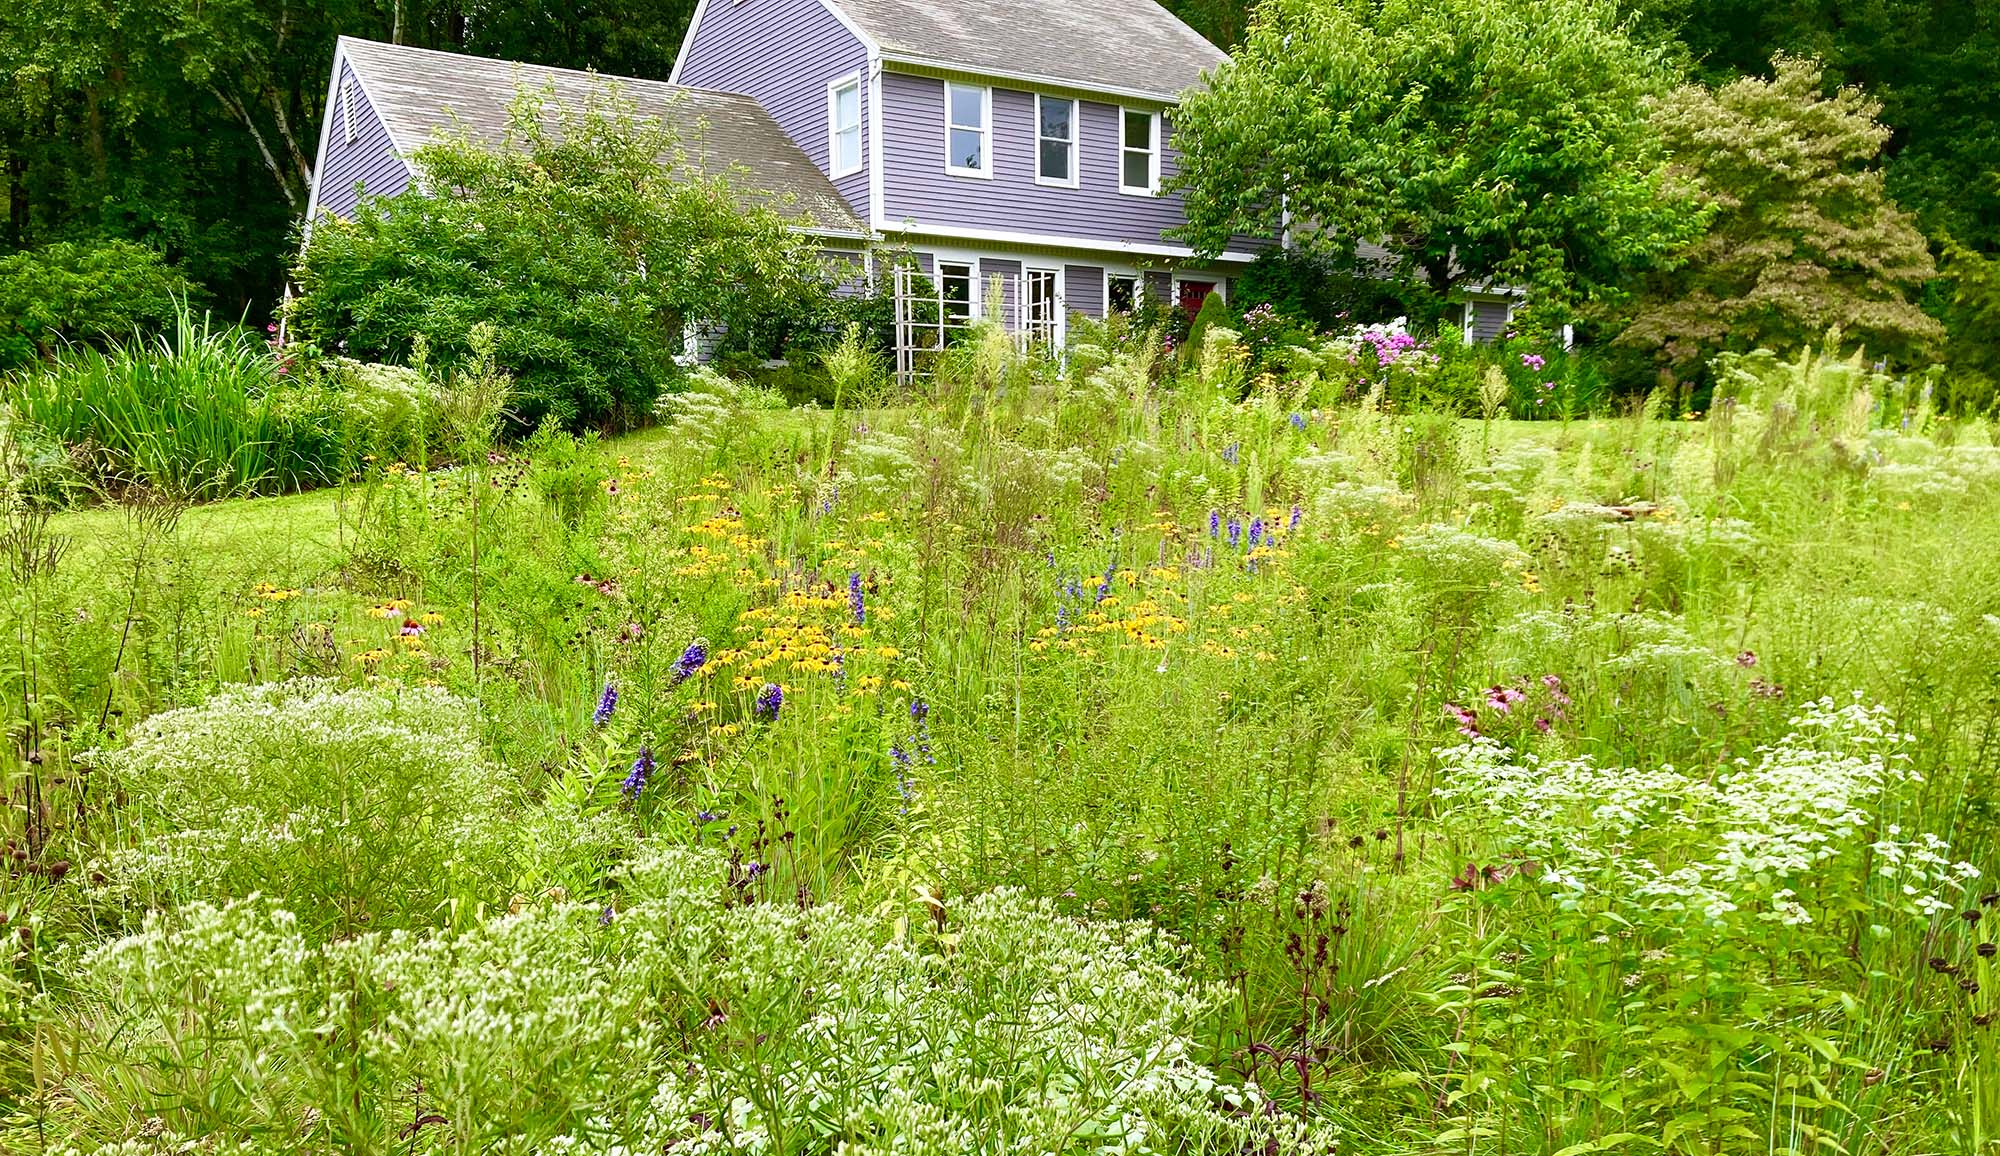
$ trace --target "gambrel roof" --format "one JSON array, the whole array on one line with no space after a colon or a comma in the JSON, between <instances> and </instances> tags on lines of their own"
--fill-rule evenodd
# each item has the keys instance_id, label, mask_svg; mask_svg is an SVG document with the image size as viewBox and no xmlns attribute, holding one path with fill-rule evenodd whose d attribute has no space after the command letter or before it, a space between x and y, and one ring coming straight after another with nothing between
<instances>
[{"instance_id":1,"label":"gambrel roof","mask_svg":"<svg viewBox=\"0 0 2000 1156\"><path fill-rule=\"evenodd\" d=\"M794 222L821 232L861 235L867 231L831 183L753 97L673 85L657 81L533 65L342 37L338 46L396 148L406 160L435 137L463 131L482 143L497 146L505 141L512 103L521 89L549 93L556 104L577 109L612 85L637 115L676 129L688 163L705 172L722 173L740 165L734 181L752 198L764 200Z\"/></svg>"},{"instance_id":2,"label":"gambrel roof","mask_svg":"<svg viewBox=\"0 0 2000 1156\"><path fill-rule=\"evenodd\" d=\"M1153 0L824 0L894 63L1043 82L1091 91L1150 96L1166 101L1201 82L1203 73L1226 60L1227 55Z\"/></svg>"}]
</instances>

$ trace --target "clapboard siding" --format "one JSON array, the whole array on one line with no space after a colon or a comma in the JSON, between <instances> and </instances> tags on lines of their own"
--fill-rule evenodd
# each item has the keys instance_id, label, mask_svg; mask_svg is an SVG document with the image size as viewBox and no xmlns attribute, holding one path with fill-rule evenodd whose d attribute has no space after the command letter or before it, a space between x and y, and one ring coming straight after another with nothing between
<instances>
[{"instance_id":1,"label":"clapboard siding","mask_svg":"<svg viewBox=\"0 0 2000 1156\"><path fill-rule=\"evenodd\" d=\"M328 111L331 121L326 137L326 155L319 158L317 207L320 211L350 219L360 196L392 196L405 190L411 179L408 165L397 151L387 131L367 99L349 65L343 60L333 108ZM351 115L355 139L347 140L346 125ZM341 106L347 101L353 102L348 109Z\"/></svg>"},{"instance_id":2,"label":"clapboard siding","mask_svg":"<svg viewBox=\"0 0 2000 1156\"><path fill-rule=\"evenodd\" d=\"M1505 300L1475 299L1470 302L1470 315L1468 327L1468 338L1475 342L1492 342L1504 332L1509 320L1510 302Z\"/></svg>"},{"instance_id":3,"label":"clapboard siding","mask_svg":"<svg viewBox=\"0 0 2000 1156\"><path fill-rule=\"evenodd\" d=\"M983 304L985 315L1011 330L1015 328L1014 299L1018 283L1023 270L1023 263L1019 260L985 257L979 257L979 273L982 283L978 298ZM992 278L1000 277L1000 299L996 302L991 298Z\"/></svg>"},{"instance_id":4,"label":"clapboard siding","mask_svg":"<svg viewBox=\"0 0 2000 1156\"><path fill-rule=\"evenodd\" d=\"M1104 292L1105 278L1102 266L1066 265L1064 271L1064 295L1066 308L1071 312L1094 318L1101 318L1105 312Z\"/></svg>"},{"instance_id":5,"label":"clapboard siding","mask_svg":"<svg viewBox=\"0 0 2000 1156\"><path fill-rule=\"evenodd\" d=\"M817 0L715 0L702 6L702 17L679 62L677 79L681 84L744 94L755 98L794 142L824 172L831 176L827 86L831 81L857 71L862 72L862 170L835 181L834 186L864 220L869 217L870 120L866 48Z\"/></svg>"},{"instance_id":6,"label":"clapboard siding","mask_svg":"<svg viewBox=\"0 0 2000 1156\"><path fill-rule=\"evenodd\" d=\"M858 251L834 249L822 249L820 255L835 283L833 293L836 298L848 299L867 296L871 289L865 255Z\"/></svg>"},{"instance_id":7,"label":"clapboard siding","mask_svg":"<svg viewBox=\"0 0 2000 1156\"><path fill-rule=\"evenodd\" d=\"M1171 245L1180 243L1165 234L1184 223L1180 196L1172 193L1148 197L1119 192L1120 105L1083 99L1079 112L1079 180L1076 188L1041 185L1035 182L1034 93L995 86L992 92L992 178L952 176L944 170L944 80L887 71L881 77L884 149L883 218L891 223L999 230L1077 239L1079 243ZM1176 169L1168 118L1162 117L1162 182L1171 179ZM1230 244L1231 251L1254 251L1257 246L1246 238Z\"/></svg>"}]
</instances>

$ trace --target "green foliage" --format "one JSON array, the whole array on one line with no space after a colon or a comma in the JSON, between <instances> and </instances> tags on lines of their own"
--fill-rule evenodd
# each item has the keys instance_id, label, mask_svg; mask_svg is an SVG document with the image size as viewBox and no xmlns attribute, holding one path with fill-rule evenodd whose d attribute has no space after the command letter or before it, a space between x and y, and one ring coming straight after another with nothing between
<instances>
[{"instance_id":1,"label":"green foliage","mask_svg":"<svg viewBox=\"0 0 2000 1156\"><path fill-rule=\"evenodd\" d=\"M0 809L10 955L0 961L0 1081L26 1134L54 1152L233 1151L879 1151L1365 1152L1979 1152L2000 1106L1990 877L2000 864L2000 447L1990 418L1942 412L1934 379L1881 372L1851 348L1720 358L1715 399L1698 418L1665 391L1612 418L1587 413L1584 373L1540 339L1469 349L1384 325L1311 341L1244 378L1243 345L1211 326L1196 357L1164 358L1160 335L1115 319L1055 360L984 326L941 359L923 406L792 410L705 367L659 403L662 428L593 443L548 428L524 449L492 442L506 376L484 359L418 376L425 424L463 467L376 469L336 494L53 514L25 496L45 449L5 440L0 581L0 791L29 804Z\"/></svg>"},{"instance_id":2,"label":"green foliage","mask_svg":"<svg viewBox=\"0 0 2000 1156\"><path fill-rule=\"evenodd\" d=\"M1716 90L1685 86L1657 103L1651 124L1673 153L1677 176L1697 188L1714 213L1708 232L1685 250L1678 268L1649 277L1618 343L1656 351L1659 360L1687 374L1716 351L1770 347L1788 353L1834 328L1865 342L1877 353L1907 364L1935 349L1943 329L1912 302L1913 295L1935 272L1929 250L1909 217L1889 202L1875 159L1890 131L1876 119L1880 106L1852 87L1824 95L1822 69L1812 61L1783 57L1774 60L1775 80L1741 79Z\"/></svg>"},{"instance_id":3,"label":"green foliage","mask_svg":"<svg viewBox=\"0 0 2000 1156\"><path fill-rule=\"evenodd\" d=\"M1455 285L1499 281L1531 285L1547 300L1589 299L1690 237L1701 222L1664 184L1662 149L1644 117L1643 100L1665 88L1669 75L1657 52L1628 38L1609 0L1544 0L1496 5L1474 0L1357 5L1337 0L1281 0L1259 8L1247 43L1204 89L1189 93L1174 120L1190 242L1213 253L1238 231L1276 237L1280 212L1315 226L1294 230L1299 243L1351 262L1361 241L1388 245L1387 264L1437 310Z\"/></svg>"},{"instance_id":4,"label":"green foliage","mask_svg":"<svg viewBox=\"0 0 2000 1156\"><path fill-rule=\"evenodd\" d=\"M1953 412L1987 412L2000 397L2000 261L1953 242L1946 242L1941 270L1943 287L1948 294L1948 303L1943 311L1948 338L1946 349L1951 372L1946 379L1948 394L1940 403Z\"/></svg>"},{"instance_id":5,"label":"green foliage","mask_svg":"<svg viewBox=\"0 0 2000 1156\"><path fill-rule=\"evenodd\" d=\"M303 339L373 360L407 361L421 335L434 362L450 367L472 356L471 332L481 322L497 330L496 364L513 378L512 433L526 434L551 415L569 429L625 426L645 416L662 386L676 376L684 325L728 332L732 341L784 344L796 326L817 319L830 288L814 247L771 207L747 202L721 174L705 174L683 155L673 132L656 121L639 119L609 85L581 108L544 108L541 98L526 92L517 100L506 142L492 150L465 137L428 144L416 158L424 178L398 197L367 201L353 220L316 223L296 274L301 291L291 315Z\"/></svg>"},{"instance_id":6,"label":"green foliage","mask_svg":"<svg viewBox=\"0 0 2000 1156\"><path fill-rule=\"evenodd\" d=\"M278 354L248 331L195 319L183 304L169 334L111 342L105 349L65 344L47 363L16 374L6 382L6 396L18 420L75 453L91 483L113 493L134 487L186 499L284 491L336 482L359 472L369 459L413 456L423 435L422 399L410 372L337 360L320 369Z\"/></svg>"},{"instance_id":7,"label":"green foliage","mask_svg":"<svg viewBox=\"0 0 2000 1156\"><path fill-rule=\"evenodd\" d=\"M0 258L0 371L48 354L57 343L127 338L137 331L157 330L172 324L192 285L153 250L130 242L109 241L88 245L64 242Z\"/></svg>"},{"instance_id":8,"label":"green foliage","mask_svg":"<svg viewBox=\"0 0 2000 1156\"><path fill-rule=\"evenodd\" d=\"M1410 309L1397 292L1396 283L1341 262L1324 253L1278 248L1262 253L1233 280L1233 302L1246 312L1267 304L1280 316L1327 332L1356 324L1374 324L1409 315Z\"/></svg>"},{"instance_id":9,"label":"green foliage","mask_svg":"<svg viewBox=\"0 0 2000 1156\"><path fill-rule=\"evenodd\" d=\"M313 939L369 929L428 925L449 918L451 901L464 896L502 903L516 880L515 858L532 871L536 828L483 759L464 703L433 689L360 690L307 682L232 689L195 708L158 715L137 729L129 746L102 758L101 773L128 801L121 815L133 842L95 864L108 897L131 914L206 898L265 896L286 908Z\"/></svg>"},{"instance_id":10,"label":"green foliage","mask_svg":"<svg viewBox=\"0 0 2000 1156\"><path fill-rule=\"evenodd\" d=\"M1189 349L1199 353L1209 331L1215 327L1232 328L1236 318L1233 311L1223 299L1223 294L1212 292L1203 299L1190 324L1186 344Z\"/></svg>"}]
</instances>

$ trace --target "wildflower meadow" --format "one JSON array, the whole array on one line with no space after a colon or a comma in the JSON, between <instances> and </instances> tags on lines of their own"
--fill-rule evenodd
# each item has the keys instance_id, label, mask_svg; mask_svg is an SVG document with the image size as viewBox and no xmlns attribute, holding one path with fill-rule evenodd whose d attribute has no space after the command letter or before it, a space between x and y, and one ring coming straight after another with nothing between
<instances>
[{"instance_id":1,"label":"wildflower meadow","mask_svg":"<svg viewBox=\"0 0 2000 1156\"><path fill-rule=\"evenodd\" d=\"M1170 356L1156 334L1110 326L1079 331L1061 359L978 329L909 389L868 380L831 408L802 408L703 368L636 434L502 436L501 372L407 370L408 415L328 488L202 503L138 481L88 509L46 503L47 461L18 422L5 430L6 876L0 880L0 1151L24 1153L1536 1153L1981 1153L2000 1145L2000 449L1991 420L1934 407L1931 386L1840 351L1724 356L1704 413L1662 394L1620 408L1585 398L1553 344L1511 346L1467 414L1424 401L1451 358L1389 326L1262 355L1225 327Z\"/></svg>"}]
</instances>

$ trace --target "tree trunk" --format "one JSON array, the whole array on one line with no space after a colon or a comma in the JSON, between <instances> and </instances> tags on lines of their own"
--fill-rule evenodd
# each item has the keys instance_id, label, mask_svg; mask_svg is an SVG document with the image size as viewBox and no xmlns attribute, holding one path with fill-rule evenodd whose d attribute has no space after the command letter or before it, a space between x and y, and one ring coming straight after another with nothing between
<instances>
[{"instance_id":1,"label":"tree trunk","mask_svg":"<svg viewBox=\"0 0 2000 1156\"><path fill-rule=\"evenodd\" d=\"M256 145L266 167L286 199L289 206L296 211L299 207L299 199L287 176L285 169L272 150L262 130L255 122L244 105L211 84L211 92L227 111L246 127Z\"/></svg>"}]
</instances>

